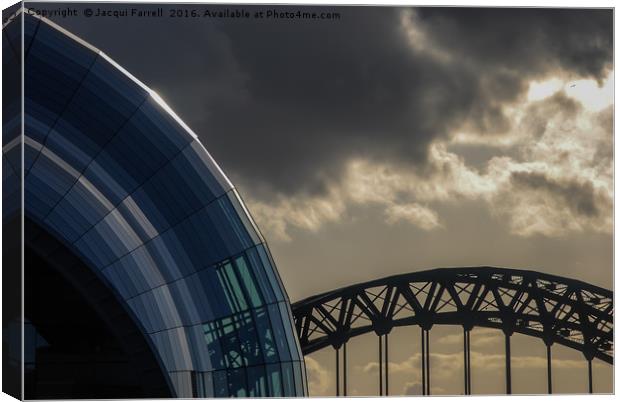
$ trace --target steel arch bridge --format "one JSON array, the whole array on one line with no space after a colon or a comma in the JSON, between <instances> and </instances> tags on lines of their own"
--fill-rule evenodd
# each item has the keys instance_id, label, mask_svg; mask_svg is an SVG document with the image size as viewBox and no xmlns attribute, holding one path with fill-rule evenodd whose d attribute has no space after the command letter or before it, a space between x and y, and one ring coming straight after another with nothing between
<instances>
[{"instance_id":1,"label":"steel arch bridge","mask_svg":"<svg viewBox=\"0 0 620 402\"><path fill-rule=\"evenodd\" d=\"M331 345L336 351L337 394L340 394L341 348L343 356L343 389L346 396L346 344L350 338L374 331L379 338L379 389L381 395L388 395L388 335L393 327L417 325L421 327L422 341L422 392L426 395L430 394L429 332L434 324L461 325L464 330L464 394L471 394L470 331L475 326L501 329L505 336L506 366L506 393L511 393L510 337L515 332L540 338L546 344L548 392L552 394L551 367L551 346L556 343L581 351L588 363L589 392L592 392L592 359L596 358L613 365L613 292L581 281L527 270L487 267L463 268L441 268L387 277L334 290L299 301L292 306L295 323L302 350L306 355Z\"/></svg>"}]
</instances>

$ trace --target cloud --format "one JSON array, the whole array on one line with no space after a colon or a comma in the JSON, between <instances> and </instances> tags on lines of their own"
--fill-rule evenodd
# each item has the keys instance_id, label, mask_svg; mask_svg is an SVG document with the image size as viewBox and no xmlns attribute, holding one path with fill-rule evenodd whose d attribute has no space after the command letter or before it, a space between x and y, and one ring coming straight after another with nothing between
<instances>
[{"instance_id":1,"label":"cloud","mask_svg":"<svg viewBox=\"0 0 620 402\"><path fill-rule=\"evenodd\" d=\"M404 386L403 385L403 390L402 394L405 395L422 395L422 383L418 381L414 382L406 382Z\"/></svg>"},{"instance_id":2,"label":"cloud","mask_svg":"<svg viewBox=\"0 0 620 402\"><path fill-rule=\"evenodd\" d=\"M583 216L587 218L592 217L596 217L600 212L598 206L597 195L591 182L580 182L576 180L555 180L548 177L543 173L538 172L534 173L530 172L512 172L510 179L514 187L518 190L540 192L557 199L551 204L563 204L575 214Z\"/></svg>"},{"instance_id":3,"label":"cloud","mask_svg":"<svg viewBox=\"0 0 620 402\"><path fill-rule=\"evenodd\" d=\"M612 66L610 56L612 40L610 29L612 22L612 14L603 10L582 14L579 10L559 9L528 9L470 8L466 9L452 8L426 8L421 10L422 19L427 25L435 27L434 34L435 43L448 51L463 62L473 62L489 70L505 68L519 71L527 75L542 75L551 70L563 70L589 78L602 79Z\"/></svg>"},{"instance_id":4,"label":"cloud","mask_svg":"<svg viewBox=\"0 0 620 402\"><path fill-rule=\"evenodd\" d=\"M611 233L613 196L612 159L609 152L612 135L607 114L611 106L599 112L594 112L569 99L562 90L549 98L526 106L517 128L528 134L519 146L519 156L515 158L495 158L489 162L489 170L504 172L504 185L491 199L490 207L498 218L506 219L511 231L520 236L542 235L549 236L563 236L570 233L586 231Z\"/></svg>"},{"instance_id":5,"label":"cloud","mask_svg":"<svg viewBox=\"0 0 620 402\"><path fill-rule=\"evenodd\" d=\"M418 381L413 382L406 382L403 387L403 391L402 391L401 395L422 395L422 383ZM440 386L431 385L431 395L438 395L447 394L446 390Z\"/></svg>"},{"instance_id":6,"label":"cloud","mask_svg":"<svg viewBox=\"0 0 620 402\"><path fill-rule=\"evenodd\" d=\"M478 328L470 338L470 344L475 347L485 347L491 345L502 343L504 341L504 337L502 333L496 329L484 328ZM437 343L443 345L463 345L463 334L450 334L442 337L437 340Z\"/></svg>"},{"instance_id":7,"label":"cloud","mask_svg":"<svg viewBox=\"0 0 620 402\"><path fill-rule=\"evenodd\" d=\"M250 208L259 214L258 221L268 227L276 239L290 239L288 232L292 227L318 232L324 224L344 221L353 206L372 206L380 208L387 224L407 223L426 231L444 227L449 229L449 222L443 222L437 210L439 206L457 206L462 200L478 200L486 204L496 219L505 221L509 232L519 236L541 235L555 237L583 231L611 233L612 190L611 105L600 111L593 112L561 90L535 101L525 100L514 107L509 114L513 127L510 133L502 136L505 141L495 145L488 135L473 134L430 143L427 164L423 166L411 166L395 163L384 163L366 159L353 159L344 167L340 179L330 181L324 194L283 196L269 202L251 199ZM454 144L476 148L482 146L509 149L510 153L498 151L479 167L472 167L465 158L451 149Z\"/></svg>"},{"instance_id":8,"label":"cloud","mask_svg":"<svg viewBox=\"0 0 620 402\"><path fill-rule=\"evenodd\" d=\"M513 124L507 114L511 106L524 97L531 81L560 75L574 80L590 78L602 82L612 67L612 12L608 10L416 8L375 7L332 7L328 9L342 14L338 21L279 21L267 25L262 20L205 22L201 20L131 21L94 21L78 18L57 21L94 43L158 91L192 127L226 171L239 183L267 202L280 195L327 195L333 182L341 179L351 161L361 159L384 165L387 161L413 168L427 165L433 142L448 140L462 128L491 136L509 133ZM308 11L325 11L326 7L304 7ZM157 46L148 48L143 44L156 42ZM266 8L243 6L252 11ZM209 5L211 10L225 7Z\"/></svg>"},{"instance_id":9,"label":"cloud","mask_svg":"<svg viewBox=\"0 0 620 402\"><path fill-rule=\"evenodd\" d=\"M537 81L531 82L528 90L527 99L531 101L541 100L557 94L561 93L567 97L575 100L583 106L591 111L600 111L609 105L609 100L613 99L614 77L613 73L607 76L603 81L598 83L594 80L588 79L569 81L564 81L556 77L542 81Z\"/></svg>"},{"instance_id":10,"label":"cloud","mask_svg":"<svg viewBox=\"0 0 620 402\"><path fill-rule=\"evenodd\" d=\"M434 379L447 380L461 375L463 368L463 353L441 353L431 352L430 356ZM470 356L472 369L479 373L486 371L496 371L505 369L505 354L483 353L472 350ZM421 353L415 353L402 362L397 363L389 362L389 370L391 375L404 374L415 380L411 384L419 383L421 376ZM537 356L516 356L512 354L511 359L511 368L517 370L546 369L547 361L545 357ZM553 358L552 363L553 370L568 370L577 369L582 370L586 363L584 359L563 359ZM378 374L378 363L371 362L360 368L365 374Z\"/></svg>"},{"instance_id":11,"label":"cloud","mask_svg":"<svg viewBox=\"0 0 620 402\"><path fill-rule=\"evenodd\" d=\"M465 198L474 198L493 191L495 185L467 167L457 155L448 152L442 144L434 144L429 153L431 162L427 169L411 169L398 165L380 164L365 160L353 160L346 165L341 181L330 183L326 194L281 196L269 201L247 197L245 199L259 224L272 239L284 241L291 240L289 230L293 228L316 232L326 224L343 221L351 206L372 206L380 208L383 212L385 222L389 224L406 223L427 231L440 228L441 224L437 212L425 204L436 201L453 202Z\"/></svg>"},{"instance_id":12,"label":"cloud","mask_svg":"<svg viewBox=\"0 0 620 402\"><path fill-rule=\"evenodd\" d=\"M425 230L430 230L440 226L437 213L436 212L416 203L409 204L393 205L387 207L385 211L387 216L386 218L386 222L392 224L402 221L408 222Z\"/></svg>"},{"instance_id":13,"label":"cloud","mask_svg":"<svg viewBox=\"0 0 620 402\"><path fill-rule=\"evenodd\" d=\"M321 227L330 222L337 222L345 212L346 208L339 192L335 191L327 196L314 197L310 198L302 197L287 197L281 196L270 202L264 202L248 198L246 200L255 218L260 224L262 229L274 239L282 241L290 241L289 228L294 227L312 232L318 231Z\"/></svg>"},{"instance_id":14,"label":"cloud","mask_svg":"<svg viewBox=\"0 0 620 402\"><path fill-rule=\"evenodd\" d=\"M606 80L602 83L597 83L591 80L581 80L573 81L564 88L567 95L579 101L583 106L592 111L600 111L609 105L608 99L613 99L614 83L614 75L610 74Z\"/></svg>"},{"instance_id":15,"label":"cloud","mask_svg":"<svg viewBox=\"0 0 620 402\"><path fill-rule=\"evenodd\" d=\"M333 7L343 17L336 21L281 21L268 25L259 20L207 22L200 20L131 21L119 20L64 19L56 21L103 50L159 92L198 135L242 192L258 222L270 238L290 241L292 228L317 233L323 226L349 218L353 206L374 207L388 224L405 223L427 231L450 226L439 213L440 208L464 200L482 201L517 236L558 236L577 231L611 232L612 177L612 11L564 9ZM482 147L493 152L474 167L458 146L480 156ZM533 87L552 82L544 92L528 99ZM307 11L325 11L325 7L307 7ZM156 41L157 47L143 47Z\"/></svg>"},{"instance_id":16,"label":"cloud","mask_svg":"<svg viewBox=\"0 0 620 402\"><path fill-rule=\"evenodd\" d=\"M327 395L329 390L332 385L332 375L329 371L319 364L319 362L310 356L304 356L305 361L308 385L311 395Z\"/></svg>"}]
</instances>

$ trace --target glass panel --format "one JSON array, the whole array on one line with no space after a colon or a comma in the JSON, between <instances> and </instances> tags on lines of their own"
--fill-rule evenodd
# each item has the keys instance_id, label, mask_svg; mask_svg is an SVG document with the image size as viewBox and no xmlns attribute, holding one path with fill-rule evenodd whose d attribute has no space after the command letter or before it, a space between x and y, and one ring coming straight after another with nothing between
<instances>
[{"instance_id":1,"label":"glass panel","mask_svg":"<svg viewBox=\"0 0 620 402\"><path fill-rule=\"evenodd\" d=\"M301 359L303 360L299 363L302 371L303 392L304 397L309 395L307 379L307 373L305 364L305 360Z\"/></svg>"},{"instance_id":2,"label":"glass panel","mask_svg":"<svg viewBox=\"0 0 620 402\"><path fill-rule=\"evenodd\" d=\"M174 231L170 230L153 239L145 245L151 256L156 261L162 272L166 277L168 281L170 281L190 275L195 271L191 260L188 255L182 242Z\"/></svg>"},{"instance_id":3,"label":"glass panel","mask_svg":"<svg viewBox=\"0 0 620 402\"><path fill-rule=\"evenodd\" d=\"M215 322L224 355L226 366L234 368L243 366L245 363L241 353L238 335L236 331L234 322L232 317L227 317Z\"/></svg>"},{"instance_id":4,"label":"glass panel","mask_svg":"<svg viewBox=\"0 0 620 402\"><path fill-rule=\"evenodd\" d=\"M263 303L261 299L259 291L256 286L256 281L253 275L248 268L245 258L242 256L237 258L236 258L235 262L239 276L242 282L250 300L251 305L255 308L260 307Z\"/></svg>"},{"instance_id":5,"label":"glass panel","mask_svg":"<svg viewBox=\"0 0 620 402\"><path fill-rule=\"evenodd\" d=\"M194 394L192 385L192 379L191 372L187 371L183 372L176 372L170 373L170 378L178 398L191 398Z\"/></svg>"},{"instance_id":6,"label":"glass panel","mask_svg":"<svg viewBox=\"0 0 620 402\"><path fill-rule=\"evenodd\" d=\"M283 395L282 373L281 371L280 364L267 364L266 368L268 379L268 383L270 392L270 396L277 397L282 397Z\"/></svg>"},{"instance_id":7,"label":"glass panel","mask_svg":"<svg viewBox=\"0 0 620 402\"><path fill-rule=\"evenodd\" d=\"M270 363L278 361L278 354L277 347L274 340L274 336L269 316L265 307L262 307L254 311L255 323L261 346L263 356L266 362Z\"/></svg>"},{"instance_id":8,"label":"glass panel","mask_svg":"<svg viewBox=\"0 0 620 402\"><path fill-rule=\"evenodd\" d=\"M262 351L260 345L257 335L254 321L251 312L248 311L238 315L235 318L236 326L239 337L240 344L246 365L254 365L263 363Z\"/></svg>"},{"instance_id":9,"label":"glass panel","mask_svg":"<svg viewBox=\"0 0 620 402\"><path fill-rule=\"evenodd\" d=\"M295 330L293 326L294 320L292 316L289 311L289 303L279 303L278 306L282 319L283 327L287 335L286 339L288 342L288 347L291 354L291 360L301 360L302 358L299 353L300 349L297 344Z\"/></svg>"},{"instance_id":10,"label":"glass panel","mask_svg":"<svg viewBox=\"0 0 620 402\"><path fill-rule=\"evenodd\" d=\"M60 158L56 154L43 147L42 152L29 173L25 178L25 186L24 190L26 194L25 201L26 207L26 211L41 221L48 215L51 210L60 200L63 196L72 186L79 177L79 173L69 166Z\"/></svg>"},{"instance_id":11,"label":"glass panel","mask_svg":"<svg viewBox=\"0 0 620 402\"><path fill-rule=\"evenodd\" d=\"M296 396L295 382L294 378L293 367L293 363L282 363L282 379L284 396L289 397Z\"/></svg>"},{"instance_id":12,"label":"glass panel","mask_svg":"<svg viewBox=\"0 0 620 402\"><path fill-rule=\"evenodd\" d=\"M246 231L251 238L252 244L259 244L265 242L258 228L251 217L249 212L243 203L236 189L232 189L232 191L228 192L227 195L232 206L235 210L237 215L242 222L244 226Z\"/></svg>"},{"instance_id":13,"label":"glass panel","mask_svg":"<svg viewBox=\"0 0 620 402\"><path fill-rule=\"evenodd\" d=\"M226 367L218 336L218 330L216 326L215 322L203 324L204 336L205 342L206 342L212 367L216 369L222 368Z\"/></svg>"},{"instance_id":14,"label":"glass panel","mask_svg":"<svg viewBox=\"0 0 620 402\"><path fill-rule=\"evenodd\" d=\"M220 197L214 205L207 209L210 219L214 222L214 226L223 240L229 255L235 254L252 246L253 243L245 227L231 204L230 199L227 197Z\"/></svg>"},{"instance_id":15,"label":"glass panel","mask_svg":"<svg viewBox=\"0 0 620 402\"><path fill-rule=\"evenodd\" d=\"M226 300L232 311L237 312L242 311L247 309L247 304L233 270L231 263L225 263L224 265L217 268L218 283L224 291L226 296Z\"/></svg>"},{"instance_id":16,"label":"glass panel","mask_svg":"<svg viewBox=\"0 0 620 402\"><path fill-rule=\"evenodd\" d=\"M261 289L262 296L265 300L265 303L269 304L276 301L273 291L272 286L266 274L255 247L248 249L245 253L248 262L256 278Z\"/></svg>"},{"instance_id":17,"label":"glass panel","mask_svg":"<svg viewBox=\"0 0 620 402\"><path fill-rule=\"evenodd\" d=\"M205 372L204 373L200 373L202 374L203 382L204 397L207 398L212 398L214 395L213 372Z\"/></svg>"},{"instance_id":18,"label":"glass panel","mask_svg":"<svg viewBox=\"0 0 620 402\"><path fill-rule=\"evenodd\" d=\"M58 115L60 115L73 95L76 89L98 55L75 42L67 40L64 34L46 24L40 24L37 33L36 39L32 42L24 68L24 74L27 78L24 83L25 89L25 96L34 104L44 105L47 110L45 114L40 114L36 117L48 127L52 126ZM45 137L37 137L36 141L43 143Z\"/></svg>"},{"instance_id":19,"label":"glass panel","mask_svg":"<svg viewBox=\"0 0 620 402\"><path fill-rule=\"evenodd\" d=\"M229 369L228 372L228 376L230 395L238 397L247 397L246 369Z\"/></svg>"},{"instance_id":20,"label":"glass panel","mask_svg":"<svg viewBox=\"0 0 620 402\"><path fill-rule=\"evenodd\" d=\"M186 325L199 324L213 319L214 318L207 313L201 313L202 308L209 311L208 303L206 297L203 292L199 290L196 292L190 284L192 278L190 277L175 282L168 285L173 299L182 321Z\"/></svg>"},{"instance_id":21,"label":"glass panel","mask_svg":"<svg viewBox=\"0 0 620 402\"><path fill-rule=\"evenodd\" d=\"M193 141L190 147L183 151L188 160L195 169L197 174L205 184L210 191L218 197L233 188L232 185L224 175L219 167L199 141Z\"/></svg>"},{"instance_id":22,"label":"glass panel","mask_svg":"<svg viewBox=\"0 0 620 402\"><path fill-rule=\"evenodd\" d=\"M203 287L206 289L205 292L209 300L209 304L213 311L215 318L220 318L232 314L230 303L226 300L227 296L223 288L219 284L217 270L213 268L208 268L198 273L198 277Z\"/></svg>"},{"instance_id":23,"label":"glass panel","mask_svg":"<svg viewBox=\"0 0 620 402\"><path fill-rule=\"evenodd\" d=\"M259 397L268 396L267 384L265 367L262 364L258 366L250 367L247 368L248 382L248 389L250 397Z\"/></svg>"},{"instance_id":24,"label":"glass panel","mask_svg":"<svg viewBox=\"0 0 620 402\"><path fill-rule=\"evenodd\" d=\"M274 337L280 358L280 361L290 361L291 359L287 336L282 324L280 312L277 305L268 305L267 307L269 314L270 320L274 333Z\"/></svg>"},{"instance_id":25,"label":"glass panel","mask_svg":"<svg viewBox=\"0 0 620 402\"><path fill-rule=\"evenodd\" d=\"M228 382L227 374L226 370L221 370L213 372L214 384L214 391L215 397L229 397Z\"/></svg>"},{"instance_id":26,"label":"glass panel","mask_svg":"<svg viewBox=\"0 0 620 402\"><path fill-rule=\"evenodd\" d=\"M276 298L279 301L285 300L285 298L282 290L283 288L277 272L275 272L274 265L272 265L265 249L263 245L256 246L256 250L259 256L264 269L272 285L273 290Z\"/></svg>"},{"instance_id":27,"label":"glass panel","mask_svg":"<svg viewBox=\"0 0 620 402\"><path fill-rule=\"evenodd\" d=\"M293 362L292 365L294 373L294 378L296 394L297 396L301 396L303 395L303 391L302 390L304 389L302 376L301 365L299 362Z\"/></svg>"}]
</instances>

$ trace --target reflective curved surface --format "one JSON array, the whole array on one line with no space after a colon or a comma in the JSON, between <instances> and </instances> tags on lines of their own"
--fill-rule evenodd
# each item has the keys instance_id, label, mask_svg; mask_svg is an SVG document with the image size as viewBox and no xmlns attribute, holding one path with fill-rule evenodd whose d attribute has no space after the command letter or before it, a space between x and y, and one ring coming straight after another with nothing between
<instances>
[{"instance_id":1,"label":"reflective curved surface","mask_svg":"<svg viewBox=\"0 0 620 402\"><path fill-rule=\"evenodd\" d=\"M137 323L160 362L175 397L240 396L300 396L307 395L303 359L293 327L289 301L267 246L233 186L194 134L157 95L103 53L47 20L24 14L25 83L24 192L25 215L68 247L111 289ZM3 160L6 176L20 177L5 167L20 166L19 110L10 109L14 114L3 122ZM11 34L11 24L6 25L3 37L17 49L19 36ZM15 52L5 54L5 63L20 56ZM4 210L6 219L19 212ZM11 177L3 178L5 183L15 183ZM4 197L15 196L5 188Z\"/></svg>"}]
</instances>

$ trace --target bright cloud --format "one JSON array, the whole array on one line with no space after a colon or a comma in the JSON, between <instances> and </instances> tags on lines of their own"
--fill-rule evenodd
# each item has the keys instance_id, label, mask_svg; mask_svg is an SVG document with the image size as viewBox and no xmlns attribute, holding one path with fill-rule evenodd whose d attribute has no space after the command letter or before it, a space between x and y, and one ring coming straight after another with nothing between
<instances>
[{"instance_id":1,"label":"bright cloud","mask_svg":"<svg viewBox=\"0 0 620 402\"><path fill-rule=\"evenodd\" d=\"M563 92L568 97L576 100L587 109L594 112L600 111L613 104L614 94L614 74L612 70L608 75L604 81L600 83L592 79L587 79L567 81L557 77L542 81L535 81L531 82L527 93L527 100L530 102L539 101L550 97L559 92Z\"/></svg>"},{"instance_id":2,"label":"bright cloud","mask_svg":"<svg viewBox=\"0 0 620 402\"><path fill-rule=\"evenodd\" d=\"M592 111L599 111L613 104L614 92L614 75L612 71L600 86L595 80L578 80L567 83L564 87L567 95L577 100L587 108Z\"/></svg>"},{"instance_id":3,"label":"bright cloud","mask_svg":"<svg viewBox=\"0 0 620 402\"><path fill-rule=\"evenodd\" d=\"M463 352L451 353L437 353L431 352L430 357L434 377L438 379L443 378L452 378L463 370ZM471 350L470 356L472 368L478 371L488 371L503 370L505 366L505 354L487 354ZM391 374L403 373L415 379L419 379L421 374L420 353L415 353L405 360L399 363L389 363L389 370ZM513 356L511 358L511 367L514 369L532 369L537 368L546 369L547 365L547 361L545 357L535 356ZM552 369L558 370L580 369L584 367L584 359L558 359L556 358L552 360ZM378 373L378 363L371 362L360 368L364 373L373 374Z\"/></svg>"},{"instance_id":4,"label":"bright cloud","mask_svg":"<svg viewBox=\"0 0 620 402\"><path fill-rule=\"evenodd\" d=\"M326 395L332 384L332 375L329 371L319 364L319 362L310 356L304 356L307 375L308 386L311 391L311 395Z\"/></svg>"},{"instance_id":5,"label":"bright cloud","mask_svg":"<svg viewBox=\"0 0 620 402\"><path fill-rule=\"evenodd\" d=\"M479 328L471 337L470 344L475 347L485 347L494 344L498 344L504 341L504 337L502 333L496 329L486 328ZM462 345L463 341L463 334L449 334L451 335L446 335L438 339L437 342L442 345Z\"/></svg>"},{"instance_id":6,"label":"bright cloud","mask_svg":"<svg viewBox=\"0 0 620 402\"><path fill-rule=\"evenodd\" d=\"M563 81L557 78L552 79L540 82L535 81L530 84L527 95L527 99L530 101L538 101L548 97L552 95L561 89L565 84Z\"/></svg>"},{"instance_id":7,"label":"bright cloud","mask_svg":"<svg viewBox=\"0 0 620 402\"><path fill-rule=\"evenodd\" d=\"M434 211L416 203L408 204L401 205L395 204L387 207L385 211L386 213L386 221L391 224L396 224L394 223L405 221L417 226L425 230L430 230L440 226L438 218L438 214Z\"/></svg>"},{"instance_id":8,"label":"bright cloud","mask_svg":"<svg viewBox=\"0 0 620 402\"><path fill-rule=\"evenodd\" d=\"M349 161L341 180L331 183L325 195L283 197L268 203L248 199L252 211L262 227L276 240L290 240L290 228L317 232L325 224L341 221L347 217L350 207L357 205L381 207L387 224L405 223L426 231L444 227L450 223L443 222L436 209L440 205L453 205L463 199L479 200L487 205L493 216L506 222L509 232L519 236L562 236L569 233L587 231L610 233L612 229L613 182L612 177L612 106L599 110L591 99L606 99L607 87L613 82L613 72L600 88L588 82L577 82L569 88L557 79L531 85L528 100L509 109L507 113L512 122L512 131L500 137L471 134L460 134L448 140L436 141L430 145L428 165L422 168L384 163L358 158ZM489 159L482 170L468 166L463 157L449 150L450 144L484 145L513 149L512 156L496 156ZM579 85L582 89L571 93Z\"/></svg>"}]
</instances>

